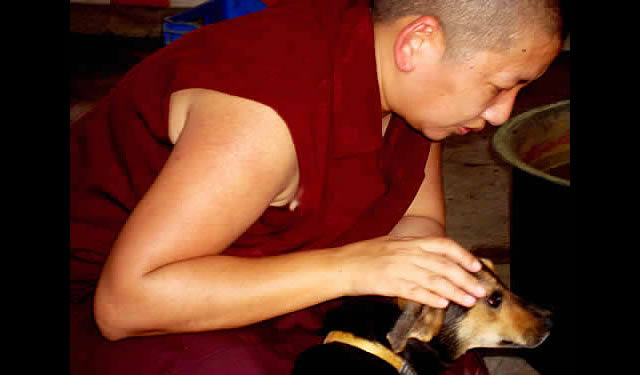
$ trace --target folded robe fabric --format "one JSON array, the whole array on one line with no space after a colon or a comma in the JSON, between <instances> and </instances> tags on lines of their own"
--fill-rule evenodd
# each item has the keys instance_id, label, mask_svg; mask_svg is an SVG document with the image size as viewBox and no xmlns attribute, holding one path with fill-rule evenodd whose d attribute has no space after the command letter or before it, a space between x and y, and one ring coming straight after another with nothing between
<instances>
[{"instance_id":1,"label":"folded robe fabric","mask_svg":"<svg viewBox=\"0 0 640 375\"><path fill-rule=\"evenodd\" d=\"M170 7L170 0L110 0L111 4L116 5L136 6L149 7Z\"/></svg>"}]
</instances>

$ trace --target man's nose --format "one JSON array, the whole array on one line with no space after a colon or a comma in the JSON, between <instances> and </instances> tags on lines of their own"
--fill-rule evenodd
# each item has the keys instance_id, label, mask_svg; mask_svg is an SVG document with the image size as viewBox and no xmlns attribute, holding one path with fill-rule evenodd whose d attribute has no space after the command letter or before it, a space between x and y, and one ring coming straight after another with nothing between
<instances>
[{"instance_id":1,"label":"man's nose","mask_svg":"<svg viewBox=\"0 0 640 375\"><path fill-rule=\"evenodd\" d=\"M510 117L518 90L513 90L513 92L506 93L500 97L490 106L482 113L481 117L492 125L495 126L499 126L506 122Z\"/></svg>"}]
</instances>

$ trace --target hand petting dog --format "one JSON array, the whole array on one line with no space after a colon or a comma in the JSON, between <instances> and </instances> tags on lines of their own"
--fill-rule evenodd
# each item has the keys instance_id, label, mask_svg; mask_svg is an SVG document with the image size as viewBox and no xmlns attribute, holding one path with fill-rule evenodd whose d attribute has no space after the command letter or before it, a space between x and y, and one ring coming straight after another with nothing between
<instances>
[{"instance_id":1,"label":"hand petting dog","mask_svg":"<svg viewBox=\"0 0 640 375\"><path fill-rule=\"evenodd\" d=\"M480 271L472 274L487 291L487 296L479 299L471 308L452 303L443 309L419 304L413 301L373 296L353 297L328 315L323 328L327 333L323 344L317 345L305 351L296 359L293 375L309 375L322 374L347 375L358 374L399 375L436 374L450 367L468 351L475 348L535 348L542 344L550 334L552 324L551 312L533 304L512 293L497 276L492 261L481 259L483 265Z\"/></svg>"},{"instance_id":2,"label":"hand petting dog","mask_svg":"<svg viewBox=\"0 0 640 375\"><path fill-rule=\"evenodd\" d=\"M452 240L444 237L406 238L384 236L367 241L359 242L345 246L339 253L344 272L350 275L350 295L378 295L403 298L436 308L445 308L450 301L468 307L473 306L477 299L485 296L486 292L482 285L470 272L479 272L482 267L479 261L468 251Z\"/></svg>"}]
</instances>

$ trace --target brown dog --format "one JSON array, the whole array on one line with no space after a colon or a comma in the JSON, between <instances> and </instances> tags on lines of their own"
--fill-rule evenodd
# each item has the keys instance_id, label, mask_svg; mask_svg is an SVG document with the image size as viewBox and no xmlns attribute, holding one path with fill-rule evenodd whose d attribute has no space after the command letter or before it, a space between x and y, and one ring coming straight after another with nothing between
<instances>
[{"instance_id":1,"label":"brown dog","mask_svg":"<svg viewBox=\"0 0 640 375\"><path fill-rule=\"evenodd\" d=\"M550 312L527 303L509 291L496 275L493 264L489 260L481 259L485 266L476 276L488 292L486 298L481 299L469 310L456 305L453 309L438 309L400 300L399 305L404 311L387 337L393 350L397 353L403 350L410 337L427 343L436 335L455 344L450 346L452 359L456 359L470 349L475 348L524 347L533 348L541 344L549 334L551 326Z\"/></svg>"},{"instance_id":2,"label":"brown dog","mask_svg":"<svg viewBox=\"0 0 640 375\"><path fill-rule=\"evenodd\" d=\"M361 373L384 374L426 374L437 373L472 348L533 348L541 344L549 335L551 326L550 312L528 303L512 293L498 278L490 261L483 259L484 268L475 274L487 291L487 297L479 299L473 307L469 308L452 303L445 309L438 309L399 299L389 304L389 300L374 297L339 308L329 316L325 325L329 332L324 344L316 346L303 353L297 358L293 374L348 374Z\"/></svg>"}]
</instances>

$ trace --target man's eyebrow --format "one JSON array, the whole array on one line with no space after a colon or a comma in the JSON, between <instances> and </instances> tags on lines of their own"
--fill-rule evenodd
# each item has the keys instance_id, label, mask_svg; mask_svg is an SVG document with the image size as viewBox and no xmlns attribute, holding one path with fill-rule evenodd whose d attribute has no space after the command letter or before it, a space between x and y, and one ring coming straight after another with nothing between
<instances>
[{"instance_id":1,"label":"man's eyebrow","mask_svg":"<svg viewBox=\"0 0 640 375\"><path fill-rule=\"evenodd\" d=\"M518 85L531 83L542 76L546 70L541 73L534 73L533 75L529 75L525 73L521 74L515 74L512 76L501 77L496 81L498 86L506 88L512 88Z\"/></svg>"}]
</instances>

